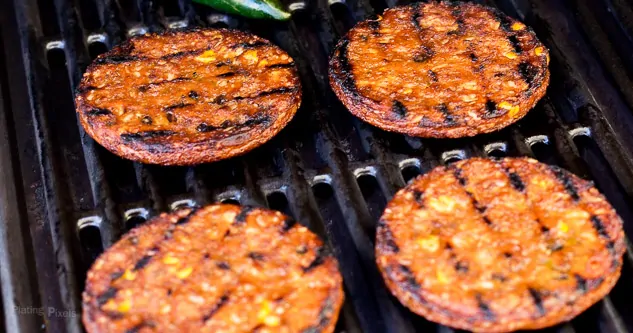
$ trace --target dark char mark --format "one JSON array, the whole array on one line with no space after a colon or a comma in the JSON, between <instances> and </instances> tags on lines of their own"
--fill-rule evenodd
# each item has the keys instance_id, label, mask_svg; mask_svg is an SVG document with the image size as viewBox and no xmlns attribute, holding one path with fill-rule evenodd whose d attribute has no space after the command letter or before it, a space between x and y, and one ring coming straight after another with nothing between
<instances>
[{"instance_id":1,"label":"dark char mark","mask_svg":"<svg viewBox=\"0 0 633 333\"><path fill-rule=\"evenodd\" d=\"M426 46L423 45L415 54L413 58L414 62L419 62L419 63L428 61L429 60L435 55L435 53L430 47Z\"/></svg>"},{"instance_id":2,"label":"dark char mark","mask_svg":"<svg viewBox=\"0 0 633 333\"><path fill-rule=\"evenodd\" d=\"M127 330L126 333L138 333L141 329L145 327L149 327L151 328L155 327L155 324L151 322L147 321L143 321L138 324Z\"/></svg>"},{"instance_id":3,"label":"dark char mark","mask_svg":"<svg viewBox=\"0 0 633 333\"><path fill-rule=\"evenodd\" d=\"M444 123L449 126L455 125L456 123L447 106L445 105L447 104L442 104L438 106L437 105L437 110L443 114L445 118Z\"/></svg>"},{"instance_id":4,"label":"dark char mark","mask_svg":"<svg viewBox=\"0 0 633 333\"><path fill-rule=\"evenodd\" d=\"M227 262L221 261L217 263L216 262L216 266L220 269L224 270L228 270L230 269L230 265Z\"/></svg>"},{"instance_id":5,"label":"dark char mark","mask_svg":"<svg viewBox=\"0 0 633 333\"><path fill-rule=\"evenodd\" d=\"M475 208L480 214L484 222L488 225L493 225L492 221L484 214L487 208L479 203L471 192L466 189L467 180L463 177L462 173L462 169L455 167L450 167L453 169L453 173L455 177L463 188L465 192L470 198L472 203Z\"/></svg>"},{"instance_id":6,"label":"dark char mark","mask_svg":"<svg viewBox=\"0 0 633 333\"><path fill-rule=\"evenodd\" d=\"M196 91L192 90L191 90L188 95L189 97L193 99L197 99L199 96L199 95Z\"/></svg>"},{"instance_id":7,"label":"dark char mark","mask_svg":"<svg viewBox=\"0 0 633 333\"><path fill-rule=\"evenodd\" d=\"M325 302L318 316L318 323L305 329L300 333L318 333L323 332L325 328L329 323L333 313L333 302L329 297Z\"/></svg>"},{"instance_id":8,"label":"dark char mark","mask_svg":"<svg viewBox=\"0 0 633 333\"><path fill-rule=\"evenodd\" d=\"M347 56L348 49L349 43L349 39L346 37L341 40L338 55L336 55L338 62L340 65L340 71L341 85L343 90L348 94L355 96L359 96L354 80L351 65Z\"/></svg>"},{"instance_id":9,"label":"dark char mark","mask_svg":"<svg viewBox=\"0 0 633 333\"><path fill-rule=\"evenodd\" d=\"M109 287L108 289L96 298L98 308L99 307L101 307L111 299L115 297L117 292L118 292L118 289L113 287Z\"/></svg>"},{"instance_id":10,"label":"dark char mark","mask_svg":"<svg viewBox=\"0 0 633 333\"><path fill-rule=\"evenodd\" d=\"M412 191L413 197L416 202L420 207L424 207L425 206L424 199L423 200L424 193L420 191L416 190L414 190Z\"/></svg>"},{"instance_id":11,"label":"dark char mark","mask_svg":"<svg viewBox=\"0 0 633 333\"><path fill-rule=\"evenodd\" d=\"M410 269L406 266L401 264L398 267L400 274L404 277L408 288L410 288L415 291L418 291L421 287L419 283L418 283Z\"/></svg>"},{"instance_id":12,"label":"dark char mark","mask_svg":"<svg viewBox=\"0 0 633 333\"><path fill-rule=\"evenodd\" d=\"M287 232L295 226L297 222L296 220L290 217L286 217L286 218L283 222L282 228L281 231L282 233L286 233Z\"/></svg>"},{"instance_id":13,"label":"dark char mark","mask_svg":"<svg viewBox=\"0 0 633 333\"><path fill-rule=\"evenodd\" d=\"M491 275L492 279L502 282L503 282L507 281L507 277L500 273L494 273Z\"/></svg>"},{"instance_id":14,"label":"dark char mark","mask_svg":"<svg viewBox=\"0 0 633 333\"><path fill-rule=\"evenodd\" d=\"M111 55L109 56L102 57L95 59L94 63L99 65L106 64L118 64L139 60L143 58L135 56L127 55Z\"/></svg>"},{"instance_id":15,"label":"dark char mark","mask_svg":"<svg viewBox=\"0 0 633 333\"><path fill-rule=\"evenodd\" d=\"M229 296L228 294L224 294L220 299L207 313L207 314L202 317L203 322L205 322L209 320L213 315L219 311L221 307L225 305L228 301L229 300Z\"/></svg>"},{"instance_id":16,"label":"dark char mark","mask_svg":"<svg viewBox=\"0 0 633 333\"><path fill-rule=\"evenodd\" d=\"M407 111L407 109L405 105L399 101L395 100L394 99L392 106L392 112L396 114L399 118L403 118L406 117Z\"/></svg>"},{"instance_id":17,"label":"dark char mark","mask_svg":"<svg viewBox=\"0 0 633 333\"><path fill-rule=\"evenodd\" d=\"M470 270L469 269L468 263L460 261L457 261L454 266L455 270L458 272L462 273L466 273Z\"/></svg>"},{"instance_id":18,"label":"dark char mark","mask_svg":"<svg viewBox=\"0 0 633 333\"><path fill-rule=\"evenodd\" d=\"M120 135L121 139L125 141L134 141L170 136L176 134L176 132L168 130L157 130L153 131L148 131L133 133L124 133Z\"/></svg>"},{"instance_id":19,"label":"dark char mark","mask_svg":"<svg viewBox=\"0 0 633 333\"><path fill-rule=\"evenodd\" d=\"M539 313L539 317L543 317L546 313L546 309L544 307L542 299L541 293L535 289L531 288L527 288L533 301Z\"/></svg>"},{"instance_id":20,"label":"dark char mark","mask_svg":"<svg viewBox=\"0 0 633 333\"><path fill-rule=\"evenodd\" d=\"M253 126L262 124L269 123L271 120L270 116L266 115L260 115L247 120L241 123L236 123L229 120L224 121L221 125L217 126L212 126L205 123L201 123L196 129L197 131L202 132L212 132L218 130L225 129L231 127L240 128Z\"/></svg>"},{"instance_id":21,"label":"dark char mark","mask_svg":"<svg viewBox=\"0 0 633 333\"><path fill-rule=\"evenodd\" d=\"M432 82L438 82L437 74L433 71L429 69L428 72L429 77L430 77Z\"/></svg>"},{"instance_id":22,"label":"dark char mark","mask_svg":"<svg viewBox=\"0 0 633 333\"><path fill-rule=\"evenodd\" d=\"M478 61L478 57L473 53L470 53L469 56L472 62L476 62Z\"/></svg>"},{"instance_id":23,"label":"dark char mark","mask_svg":"<svg viewBox=\"0 0 633 333\"><path fill-rule=\"evenodd\" d=\"M495 102L489 99L488 99L486 103L486 108L487 114L486 112L485 118L492 118L496 117L500 115L499 111Z\"/></svg>"},{"instance_id":24,"label":"dark char mark","mask_svg":"<svg viewBox=\"0 0 633 333\"><path fill-rule=\"evenodd\" d=\"M247 216L254 210L256 209L256 207L248 206L243 206L241 211L239 213L235 218L233 224L236 225L244 224L246 221Z\"/></svg>"},{"instance_id":25,"label":"dark char mark","mask_svg":"<svg viewBox=\"0 0 633 333\"><path fill-rule=\"evenodd\" d=\"M295 67L295 63L293 62L289 62L291 63L276 64L270 65L265 68L270 69L280 69L289 68L293 68Z\"/></svg>"},{"instance_id":26,"label":"dark char mark","mask_svg":"<svg viewBox=\"0 0 633 333\"><path fill-rule=\"evenodd\" d=\"M420 32L424 29L420 26L419 21L420 17L421 19L422 14L420 10L420 3L415 3L413 6L413 13L411 19L412 22L417 31Z\"/></svg>"},{"instance_id":27,"label":"dark char mark","mask_svg":"<svg viewBox=\"0 0 633 333\"><path fill-rule=\"evenodd\" d=\"M239 73L236 72L231 71L217 75L216 76L216 77L221 78L226 78L235 76Z\"/></svg>"},{"instance_id":28,"label":"dark char mark","mask_svg":"<svg viewBox=\"0 0 633 333\"><path fill-rule=\"evenodd\" d=\"M110 276L111 280L115 280L121 277L124 273L124 271L119 271L112 273Z\"/></svg>"},{"instance_id":29,"label":"dark char mark","mask_svg":"<svg viewBox=\"0 0 633 333\"><path fill-rule=\"evenodd\" d=\"M458 26L457 30L450 31L446 34L451 35L461 35L463 34L465 30L464 21L462 17L462 11L458 9L454 9L451 14L455 19Z\"/></svg>"},{"instance_id":30,"label":"dark char mark","mask_svg":"<svg viewBox=\"0 0 633 333\"><path fill-rule=\"evenodd\" d=\"M525 189L525 185L520 177L517 173L513 172L508 172L508 176L511 184L513 188L522 193Z\"/></svg>"},{"instance_id":31,"label":"dark char mark","mask_svg":"<svg viewBox=\"0 0 633 333\"><path fill-rule=\"evenodd\" d=\"M520 42L516 36L517 35L512 35L507 38L514 49L515 52L519 54L523 52L523 50Z\"/></svg>"},{"instance_id":32,"label":"dark char mark","mask_svg":"<svg viewBox=\"0 0 633 333\"><path fill-rule=\"evenodd\" d=\"M193 215L198 211L199 207L195 207L191 209L191 210L187 215L178 219L175 224L178 225L182 225L188 223Z\"/></svg>"},{"instance_id":33,"label":"dark char mark","mask_svg":"<svg viewBox=\"0 0 633 333\"><path fill-rule=\"evenodd\" d=\"M557 167L552 166L550 168L555 175L559 182L563 185L565 189L575 202L580 200L579 195L568 174L563 170Z\"/></svg>"},{"instance_id":34,"label":"dark char mark","mask_svg":"<svg viewBox=\"0 0 633 333\"><path fill-rule=\"evenodd\" d=\"M109 110L110 109L93 107L93 108L88 109L86 112L87 115L92 116L110 115L113 113Z\"/></svg>"},{"instance_id":35,"label":"dark char mark","mask_svg":"<svg viewBox=\"0 0 633 333\"><path fill-rule=\"evenodd\" d=\"M147 254L149 255L144 255L142 258L137 261L133 268L133 271L136 271L141 269L147 265L149 263L153 256L153 254L151 255Z\"/></svg>"},{"instance_id":36,"label":"dark char mark","mask_svg":"<svg viewBox=\"0 0 633 333\"><path fill-rule=\"evenodd\" d=\"M252 259L252 260L259 261L263 261L265 258L266 257L262 254L258 252L249 252L248 257Z\"/></svg>"},{"instance_id":37,"label":"dark char mark","mask_svg":"<svg viewBox=\"0 0 633 333\"><path fill-rule=\"evenodd\" d=\"M285 87L277 88L261 92L252 96L237 96L233 97L233 100L254 99L261 97L277 94L284 94L293 93L297 91L299 87L293 86L295 87Z\"/></svg>"},{"instance_id":38,"label":"dark char mark","mask_svg":"<svg viewBox=\"0 0 633 333\"><path fill-rule=\"evenodd\" d=\"M140 85L137 89L141 92L145 92L154 87L169 83L175 83L182 82L191 81L191 79L186 77L179 77L171 80L167 80L150 83L144 85Z\"/></svg>"},{"instance_id":39,"label":"dark char mark","mask_svg":"<svg viewBox=\"0 0 633 333\"><path fill-rule=\"evenodd\" d=\"M580 274L575 274L576 283L576 287L577 291L583 294L587 292L587 283L586 279L579 275Z\"/></svg>"},{"instance_id":40,"label":"dark char mark","mask_svg":"<svg viewBox=\"0 0 633 333\"><path fill-rule=\"evenodd\" d=\"M395 242L393 235L388 225L382 220L380 220L379 223L379 228L382 228L385 239L385 242L390 251L394 253L398 253L400 251L398 246Z\"/></svg>"},{"instance_id":41,"label":"dark char mark","mask_svg":"<svg viewBox=\"0 0 633 333\"><path fill-rule=\"evenodd\" d=\"M483 313L484 317L487 321L494 321L496 317L494 313L483 299L481 294L477 294L476 297L477 303L478 301L478 306L481 312Z\"/></svg>"},{"instance_id":42,"label":"dark char mark","mask_svg":"<svg viewBox=\"0 0 633 333\"><path fill-rule=\"evenodd\" d=\"M493 15L500 23L502 28L507 32L512 32L511 25L512 25L512 21L502 12L498 10L493 8L494 9L491 9Z\"/></svg>"},{"instance_id":43,"label":"dark char mark","mask_svg":"<svg viewBox=\"0 0 633 333\"><path fill-rule=\"evenodd\" d=\"M99 88L95 86L87 85L80 85L77 89L77 94L83 94L89 91L91 91L98 90Z\"/></svg>"},{"instance_id":44,"label":"dark char mark","mask_svg":"<svg viewBox=\"0 0 633 333\"><path fill-rule=\"evenodd\" d=\"M602 221L598 216L594 215L592 215L590 219L595 230L596 230L600 237L604 238L607 242L607 247L609 251L613 252L615 246L613 241L609 236L603 222Z\"/></svg>"},{"instance_id":45,"label":"dark char mark","mask_svg":"<svg viewBox=\"0 0 633 333\"><path fill-rule=\"evenodd\" d=\"M518 65L518 70L524 80L531 88L534 83L534 80L538 74L538 68L535 66L527 62L523 62Z\"/></svg>"},{"instance_id":46,"label":"dark char mark","mask_svg":"<svg viewBox=\"0 0 633 333\"><path fill-rule=\"evenodd\" d=\"M368 20L367 23L369 27L374 33L375 34L379 34L378 29L379 31L380 25L380 21L376 20Z\"/></svg>"},{"instance_id":47,"label":"dark char mark","mask_svg":"<svg viewBox=\"0 0 633 333\"><path fill-rule=\"evenodd\" d=\"M324 263L326 255L327 255L325 248L322 246L316 250L316 255L314 259L308 266L303 268L303 272L305 273L309 273L311 271Z\"/></svg>"},{"instance_id":48,"label":"dark char mark","mask_svg":"<svg viewBox=\"0 0 633 333\"><path fill-rule=\"evenodd\" d=\"M167 106L162 109L165 111L171 111L176 109L185 108L185 107L193 105L194 104L190 103L179 102L179 103Z\"/></svg>"},{"instance_id":49,"label":"dark char mark","mask_svg":"<svg viewBox=\"0 0 633 333\"><path fill-rule=\"evenodd\" d=\"M239 43L232 46L230 47L233 48L239 48L252 49L270 45L272 44L262 41L255 41L257 42L249 43L245 42L243 43Z\"/></svg>"}]
</instances>

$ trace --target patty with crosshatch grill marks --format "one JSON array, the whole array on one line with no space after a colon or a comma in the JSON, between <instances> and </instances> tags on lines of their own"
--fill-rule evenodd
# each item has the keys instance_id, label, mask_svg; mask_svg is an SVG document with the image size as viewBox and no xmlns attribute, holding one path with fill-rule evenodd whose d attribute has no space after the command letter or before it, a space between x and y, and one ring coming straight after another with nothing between
<instances>
[{"instance_id":1,"label":"patty with crosshatch grill marks","mask_svg":"<svg viewBox=\"0 0 633 333\"><path fill-rule=\"evenodd\" d=\"M498 160L472 158L444 167L439 167L420 177L396 194L383 213L377 232L376 249L377 263L390 290L408 308L432 321L457 328L485 332L500 332L547 327L571 319L604 297L619 279L625 245L622 221L613 208L591 183L557 167L549 166L527 158L506 158Z\"/></svg>"},{"instance_id":2,"label":"patty with crosshatch grill marks","mask_svg":"<svg viewBox=\"0 0 633 333\"><path fill-rule=\"evenodd\" d=\"M330 83L337 96L352 113L367 122L382 129L420 137L452 138L472 136L501 129L523 117L545 93L549 80L549 53L530 28L495 9L471 3L429 2L397 7L386 10L382 16L359 23L338 43L330 62Z\"/></svg>"},{"instance_id":3,"label":"patty with crosshatch grill marks","mask_svg":"<svg viewBox=\"0 0 633 333\"><path fill-rule=\"evenodd\" d=\"M88 68L77 91L76 106L80 121L88 134L107 149L125 158L146 163L169 165L189 165L215 161L244 153L266 142L287 125L298 109L301 99L301 87L294 62L283 50L266 40L240 31L223 29L200 29L185 31L173 31L134 37L97 58Z\"/></svg>"},{"instance_id":4,"label":"patty with crosshatch grill marks","mask_svg":"<svg viewBox=\"0 0 633 333\"><path fill-rule=\"evenodd\" d=\"M224 204L217 204L198 209L185 209L162 215L129 232L97 259L87 274L86 288L83 294L83 321L88 332L289 332L333 332L343 300L342 280L336 261L328 252L317 236L282 213L265 209Z\"/></svg>"}]
</instances>

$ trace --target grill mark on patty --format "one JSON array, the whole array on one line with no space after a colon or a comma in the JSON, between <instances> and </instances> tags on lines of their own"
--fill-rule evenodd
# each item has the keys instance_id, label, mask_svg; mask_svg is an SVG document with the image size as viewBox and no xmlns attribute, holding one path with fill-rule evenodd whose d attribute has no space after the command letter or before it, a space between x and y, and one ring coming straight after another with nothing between
<instances>
[{"instance_id":1,"label":"grill mark on patty","mask_svg":"<svg viewBox=\"0 0 633 333\"><path fill-rule=\"evenodd\" d=\"M389 227L385 222L384 220L379 220L378 225L379 228L381 228L384 235L385 242L390 251L394 253L398 253L400 250L398 246L395 242L393 235Z\"/></svg>"},{"instance_id":2,"label":"grill mark on patty","mask_svg":"<svg viewBox=\"0 0 633 333\"><path fill-rule=\"evenodd\" d=\"M455 21L458 26L459 27L455 30L454 30L447 32L447 35L455 35L460 36L464 34L465 28L463 17L463 13L460 9L455 9L451 11L451 15L455 20Z\"/></svg>"},{"instance_id":3,"label":"grill mark on patty","mask_svg":"<svg viewBox=\"0 0 633 333\"><path fill-rule=\"evenodd\" d=\"M413 197L414 199L419 206L419 208L423 208L425 207L424 198L424 194L422 191L416 190L415 189L412 191Z\"/></svg>"},{"instance_id":4,"label":"grill mark on patty","mask_svg":"<svg viewBox=\"0 0 633 333\"><path fill-rule=\"evenodd\" d=\"M295 64L294 62L291 62L287 63L283 63L270 65L265 67L267 69L286 69L286 68L290 69L294 69L295 68Z\"/></svg>"},{"instance_id":5,"label":"grill mark on patty","mask_svg":"<svg viewBox=\"0 0 633 333\"><path fill-rule=\"evenodd\" d=\"M428 72L427 72L431 80L431 82L435 83L438 82L437 74L432 70L429 69Z\"/></svg>"},{"instance_id":6,"label":"grill mark on patty","mask_svg":"<svg viewBox=\"0 0 633 333\"><path fill-rule=\"evenodd\" d=\"M221 261L216 263L216 267L223 270L230 270L231 267L230 267L229 263L228 263L224 261Z\"/></svg>"},{"instance_id":7,"label":"grill mark on patty","mask_svg":"<svg viewBox=\"0 0 633 333\"><path fill-rule=\"evenodd\" d=\"M104 305L106 303L111 299L115 297L118 291L118 289L114 287L110 286L106 291L101 294L96 298L97 306L100 307Z\"/></svg>"},{"instance_id":8,"label":"grill mark on patty","mask_svg":"<svg viewBox=\"0 0 633 333\"><path fill-rule=\"evenodd\" d=\"M80 85L76 90L76 94L84 94L90 91L98 90L99 89L103 89L98 87L90 85L85 85L87 86Z\"/></svg>"},{"instance_id":9,"label":"grill mark on patty","mask_svg":"<svg viewBox=\"0 0 633 333\"><path fill-rule=\"evenodd\" d=\"M118 55L113 55L102 57L95 59L94 64L102 65L105 64L118 64L135 61L138 60L142 60L145 58L143 57L134 56L127 54L116 54Z\"/></svg>"},{"instance_id":10,"label":"grill mark on patty","mask_svg":"<svg viewBox=\"0 0 633 333\"><path fill-rule=\"evenodd\" d=\"M177 109L183 108L196 104L191 103L179 102L179 103L167 106L162 109L165 111L171 111Z\"/></svg>"},{"instance_id":11,"label":"grill mark on patty","mask_svg":"<svg viewBox=\"0 0 633 333\"><path fill-rule=\"evenodd\" d=\"M535 66L527 62L521 62L518 66L518 71L523 79L528 85L531 89L533 86L535 81L534 81L537 75L538 75L539 69ZM527 91L531 91L529 88Z\"/></svg>"},{"instance_id":12,"label":"grill mark on patty","mask_svg":"<svg viewBox=\"0 0 633 333\"><path fill-rule=\"evenodd\" d=\"M191 78L183 77L179 77L171 80L166 80L155 82L150 83L138 86L137 89L141 92L145 92L152 88L162 85L172 83L185 82L193 80Z\"/></svg>"},{"instance_id":13,"label":"grill mark on patty","mask_svg":"<svg viewBox=\"0 0 633 333\"><path fill-rule=\"evenodd\" d=\"M187 223L191 221L190 220L200 208L201 207L195 207L191 209L191 210L187 215L178 219L175 224L178 225L182 225Z\"/></svg>"},{"instance_id":14,"label":"grill mark on patty","mask_svg":"<svg viewBox=\"0 0 633 333\"><path fill-rule=\"evenodd\" d=\"M333 296L331 296L325 300L324 304L319 312L317 324L309 327L300 333L318 333L323 332L326 327L330 321L331 317L333 313Z\"/></svg>"},{"instance_id":15,"label":"grill mark on patty","mask_svg":"<svg viewBox=\"0 0 633 333\"><path fill-rule=\"evenodd\" d=\"M212 308L202 317L202 321L205 322L212 318L229 300L229 294L224 294L216 304L214 304Z\"/></svg>"},{"instance_id":16,"label":"grill mark on patty","mask_svg":"<svg viewBox=\"0 0 633 333\"><path fill-rule=\"evenodd\" d=\"M153 322L147 321L142 321L126 331L126 333L139 333L142 328L147 327L151 328L155 327L155 324Z\"/></svg>"},{"instance_id":17,"label":"grill mark on patty","mask_svg":"<svg viewBox=\"0 0 633 333\"><path fill-rule=\"evenodd\" d=\"M579 274L575 274L574 276L576 280L576 290L582 294L586 293L587 291L587 280L580 275Z\"/></svg>"},{"instance_id":18,"label":"grill mark on patty","mask_svg":"<svg viewBox=\"0 0 633 333\"><path fill-rule=\"evenodd\" d=\"M215 77L220 78L227 78L232 77L238 75L238 74L243 75L243 73L239 73L234 71L231 71L216 75Z\"/></svg>"},{"instance_id":19,"label":"grill mark on patty","mask_svg":"<svg viewBox=\"0 0 633 333\"><path fill-rule=\"evenodd\" d=\"M401 275L405 278L405 282L408 287L413 289L413 290L417 291L421 289L420 285L415 278L411 270L406 266L402 264L398 265L399 270Z\"/></svg>"},{"instance_id":20,"label":"grill mark on patty","mask_svg":"<svg viewBox=\"0 0 633 333\"><path fill-rule=\"evenodd\" d=\"M467 180L463 177L463 173L461 168L452 165L450 168L453 172L454 177L458 180L458 183L462 189L467 195L470 199L473 206L477 210L481 217L484 222L489 226L493 225L492 221L489 219L485 213L487 208L479 203L472 192L471 192L466 188L467 184Z\"/></svg>"},{"instance_id":21,"label":"grill mark on patty","mask_svg":"<svg viewBox=\"0 0 633 333\"><path fill-rule=\"evenodd\" d=\"M349 94L357 98L361 97L360 96L355 83L352 71L352 67L347 56L349 44L349 38L345 37L341 41L340 47L337 55L337 59L340 66L341 82L341 88L346 92L344 93Z\"/></svg>"},{"instance_id":22,"label":"grill mark on patty","mask_svg":"<svg viewBox=\"0 0 633 333\"><path fill-rule=\"evenodd\" d=\"M314 259L308 266L303 268L303 273L308 273L319 266L323 264L327 255L326 251L324 246L320 246L316 251L316 255Z\"/></svg>"},{"instance_id":23,"label":"grill mark on patty","mask_svg":"<svg viewBox=\"0 0 633 333\"><path fill-rule=\"evenodd\" d=\"M525 184L517 173L507 170L506 171L506 172L510 181L511 186L516 190L520 192L524 192L525 190Z\"/></svg>"},{"instance_id":24,"label":"grill mark on patty","mask_svg":"<svg viewBox=\"0 0 633 333\"><path fill-rule=\"evenodd\" d=\"M575 201L573 202L578 202L580 199L578 192L570 178L567 173L560 168L553 166L549 166L550 170L553 172L557 179L564 187L566 191L571 197Z\"/></svg>"},{"instance_id":25,"label":"grill mark on patty","mask_svg":"<svg viewBox=\"0 0 633 333\"><path fill-rule=\"evenodd\" d=\"M418 36L423 30L423 29L419 23L419 19L423 16L420 10L421 8L420 3L415 3L413 6L412 17L411 15L411 20L415 28L418 32Z\"/></svg>"},{"instance_id":26,"label":"grill mark on patty","mask_svg":"<svg viewBox=\"0 0 633 333\"><path fill-rule=\"evenodd\" d=\"M266 124L271 121L271 117L268 115L258 115L245 121L240 123L236 123L229 120L224 121L223 123L218 126L214 126L203 123L199 124L196 129L199 133L200 132L206 133L224 129L231 128L239 129L245 127L249 127L262 124Z\"/></svg>"},{"instance_id":27,"label":"grill mark on patty","mask_svg":"<svg viewBox=\"0 0 633 333\"><path fill-rule=\"evenodd\" d=\"M85 111L86 114L90 116L95 116L110 115L114 114L109 109L105 108L103 108L93 107Z\"/></svg>"},{"instance_id":28,"label":"grill mark on patty","mask_svg":"<svg viewBox=\"0 0 633 333\"><path fill-rule=\"evenodd\" d=\"M263 41L256 41L254 42L244 42L235 44L229 47L233 49L240 48L249 49L253 49L271 45L273 44Z\"/></svg>"},{"instance_id":29,"label":"grill mark on patty","mask_svg":"<svg viewBox=\"0 0 633 333\"><path fill-rule=\"evenodd\" d=\"M542 298L541 293L537 290L533 288L528 288L528 291L533 302L535 306L539 313L538 317L542 317L546 315L546 310L544 307Z\"/></svg>"},{"instance_id":30,"label":"grill mark on patty","mask_svg":"<svg viewBox=\"0 0 633 333\"><path fill-rule=\"evenodd\" d=\"M128 142L131 141L142 141L147 139L151 139L155 138L173 136L176 132L169 130L154 130L152 131L146 131L134 133L124 133L120 135L121 139Z\"/></svg>"},{"instance_id":31,"label":"grill mark on patty","mask_svg":"<svg viewBox=\"0 0 633 333\"><path fill-rule=\"evenodd\" d=\"M489 306L483 299L481 294L477 293L475 297L477 301L478 305L478 306L484 317L487 321L494 321L496 320L496 316Z\"/></svg>"},{"instance_id":32,"label":"grill mark on patty","mask_svg":"<svg viewBox=\"0 0 633 333\"><path fill-rule=\"evenodd\" d=\"M226 101L234 100L255 99L262 97L277 94L288 94L297 92L298 88L297 86L294 86L290 87L281 87L272 89L257 93L257 94L250 96L236 96Z\"/></svg>"},{"instance_id":33,"label":"grill mark on patty","mask_svg":"<svg viewBox=\"0 0 633 333\"><path fill-rule=\"evenodd\" d=\"M483 117L487 119L489 119L501 116L503 114L497 107L496 103L489 99L486 102L486 113Z\"/></svg>"},{"instance_id":34,"label":"grill mark on patty","mask_svg":"<svg viewBox=\"0 0 633 333\"><path fill-rule=\"evenodd\" d=\"M592 223L593 227L601 238L602 238L607 242L606 246L610 253L614 255L615 249L615 244L614 242L610 237L605 228L604 224L600 218L596 215L592 215L590 219Z\"/></svg>"},{"instance_id":35,"label":"grill mark on patty","mask_svg":"<svg viewBox=\"0 0 633 333\"><path fill-rule=\"evenodd\" d=\"M407 114L407 109L405 105L401 102L396 100L394 100L392 106L392 112L398 116L400 118L405 118Z\"/></svg>"},{"instance_id":36,"label":"grill mark on patty","mask_svg":"<svg viewBox=\"0 0 633 333\"><path fill-rule=\"evenodd\" d=\"M507 37L508 40L516 53L519 54L523 52L523 50L521 44L516 35L511 35Z\"/></svg>"},{"instance_id":37,"label":"grill mark on patty","mask_svg":"<svg viewBox=\"0 0 633 333\"><path fill-rule=\"evenodd\" d=\"M457 125L457 124L453 116L450 112L446 104L443 103L436 107L436 108L444 117L444 124L447 126L453 126Z\"/></svg>"},{"instance_id":38,"label":"grill mark on patty","mask_svg":"<svg viewBox=\"0 0 633 333\"><path fill-rule=\"evenodd\" d=\"M297 223L298 222L294 219L290 217L287 217L283 222L282 229L281 227L281 232L282 234L287 232L294 227Z\"/></svg>"},{"instance_id":39,"label":"grill mark on patty","mask_svg":"<svg viewBox=\"0 0 633 333\"><path fill-rule=\"evenodd\" d=\"M263 261L265 260L265 256L261 253L257 252L249 252L247 256L251 259L255 261Z\"/></svg>"},{"instance_id":40,"label":"grill mark on patty","mask_svg":"<svg viewBox=\"0 0 633 333\"><path fill-rule=\"evenodd\" d=\"M420 63L425 62L431 59L435 56L435 52L428 46L424 45L422 45L418 51L416 53L413 58L413 61L416 62Z\"/></svg>"},{"instance_id":41,"label":"grill mark on patty","mask_svg":"<svg viewBox=\"0 0 633 333\"><path fill-rule=\"evenodd\" d=\"M246 221L247 216L253 211L257 209L256 207L250 206L242 206L242 210L237 214L233 222L233 225L240 225L245 223Z\"/></svg>"}]
</instances>

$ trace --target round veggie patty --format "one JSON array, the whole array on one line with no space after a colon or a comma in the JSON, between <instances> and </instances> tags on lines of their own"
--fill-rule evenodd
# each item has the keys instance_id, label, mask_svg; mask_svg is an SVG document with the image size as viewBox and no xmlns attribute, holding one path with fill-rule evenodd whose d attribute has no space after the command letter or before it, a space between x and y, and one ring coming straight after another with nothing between
<instances>
[{"instance_id":1,"label":"round veggie patty","mask_svg":"<svg viewBox=\"0 0 633 333\"><path fill-rule=\"evenodd\" d=\"M445 167L439 167L420 177L396 194L385 210L377 231L376 249L377 263L389 288L402 303L418 314L445 325L474 331L497 332L546 327L571 319L605 296L619 279L625 245L622 221L607 201L590 183L564 170L526 158L507 158L500 160L473 158Z\"/></svg>"},{"instance_id":2,"label":"round veggie patty","mask_svg":"<svg viewBox=\"0 0 633 333\"><path fill-rule=\"evenodd\" d=\"M76 95L76 106L80 121L88 134L107 149L125 158L146 163L169 165L189 165L214 161L238 155L257 147L272 138L291 120L300 105L301 87L294 62L283 50L264 39L240 31L221 29L175 31L134 37L97 58L84 75Z\"/></svg>"},{"instance_id":3,"label":"round veggie patty","mask_svg":"<svg viewBox=\"0 0 633 333\"><path fill-rule=\"evenodd\" d=\"M162 215L131 231L98 258L88 273L83 300L83 321L88 333L105 332L333 332L343 300L342 279L335 259L327 253L324 246L317 236L281 213L264 209L223 204L218 204L195 210L186 209Z\"/></svg>"},{"instance_id":4,"label":"round veggie patty","mask_svg":"<svg viewBox=\"0 0 633 333\"><path fill-rule=\"evenodd\" d=\"M470 136L499 130L523 117L545 93L549 80L549 54L530 28L494 9L471 3L430 2L414 4L387 9L381 18L360 22L338 43L330 62L330 82L336 95L351 112L365 121L382 129L422 137L451 138Z\"/></svg>"}]
</instances>

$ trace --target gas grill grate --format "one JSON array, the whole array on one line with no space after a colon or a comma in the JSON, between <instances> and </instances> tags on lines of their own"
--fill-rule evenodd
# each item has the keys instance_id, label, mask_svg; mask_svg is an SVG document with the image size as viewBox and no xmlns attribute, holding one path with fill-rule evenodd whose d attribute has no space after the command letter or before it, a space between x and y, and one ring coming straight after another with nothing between
<instances>
[{"instance_id":1,"label":"gas grill grate","mask_svg":"<svg viewBox=\"0 0 633 333\"><path fill-rule=\"evenodd\" d=\"M346 302L336 332L453 332L413 315L390 296L374 263L373 246L375 224L389 198L410 179L436 166L472 156L530 156L568 169L584 178L593 179L623 217L627 234L633 236L633 6L627 0L521 0L479 1L497 7L532 26L541 40L551 49L551 84L546 97L519 123L496 133L460 140L428 140L387 133L358 121L336 99L327 81L328 56L338 38L361 19L408 0L324 0L288 3L294 11L290 23L262 22L230 17L183 0L8 0L2 6L0 36L0 128L0 274L6 332L80 332L80 297L87 269L96 256L134 226L161 212L184 206L220 201L271 207L293 216L325 238L337 257L345 280ZM268 144L240 158L192 167L162 167L136 164L116 157L93 142L78 125L73 104L73 92L90 60L129 36L157 30L184 28L194 26L228 27L251 31L280 45L296 60L304 89L303 105L293 122ZM633 255L627 250L621 279L609 296L571 322L549 330L560 332L633 332ZM18 308L45 308L43 316L18 312ZM73 312L48 314L48 309Z\"/></svg>"}]
</instances>

